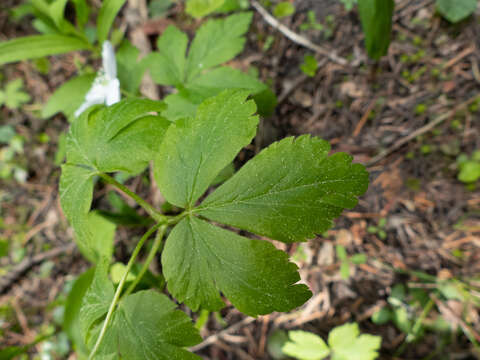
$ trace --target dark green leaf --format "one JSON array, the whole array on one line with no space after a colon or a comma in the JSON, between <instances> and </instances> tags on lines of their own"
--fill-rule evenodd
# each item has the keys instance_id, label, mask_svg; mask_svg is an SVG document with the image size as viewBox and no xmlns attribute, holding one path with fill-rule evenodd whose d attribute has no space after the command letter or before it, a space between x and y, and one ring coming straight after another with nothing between
<instances>
[{"instance_id":1,"label":"dark green leaf","mask_svg":"<svg viewBox=\"0 0 480 360\"><path fill-rule=\"evenodd\" d=\"M358 196L366 191L368 184L368 174L362 165L351 163L352 157L344 153L337 153L329 157L327 155L330 149L329 144L321 139L302 136L296 139L288 138L273 144L247 163L230 179L208 197L195 212L212 220L220 222L286 242L303 241L327 230L332 224L332 220L340 214L344 208L351 208L356 205Z\"/></svg>"},{"instance_id":2,"label":"dark green leaf","mask_svg":"<svg viewBox=\"0 0 480 360\"><path fill-rule=\"evenodd\" d=\"M79 326L80 312L81 307L84 296L93 280L94 272L94 268L91 268L79 276L75 281L72 288L69 293L66 301L63 325L64 330L75 345L76 351L78 355L88 356L88 350L86 346L82 332Z\"/></svg>"},{"instance_id":3,"label":"dark green leaf","mask_svg":"<svg viewBox=\"0 0 480 360\"><path fill-rule=\"evenodd\" d=\"M246 100L248 93L241 91L224 91L219 95L204 102L198 107L196 118L180 119L169 128L154 163L154 175L161 192L170 203L182 207L192 207L198 199L206 190L221 170L233 160L241 148L249 144L255 134L258 121L258 117L252 116L256 109L255 102Z\"/></svg>"},{"instance_id":4,"label":"dark green leaf","mask_svg":"<svg viewBox=\"0 0 480 360\"><path fill-rule=\"evenodd\" d=\"M368 55L374 60L378 60L387 53L390 43L392 24L392 20L394 8L394 0L358 0L358 8L363 29L365 36L365 42Z\"/></svg>"},{"instance_id":5,"label":"dark green leaf","mask_svg":"<svg viewBox=\"0 0 480 360\"><path fill-rule=\"evenodd\" d=\"M219 294L220 290L240 311L252 316L270 313L274 311L288 311L303 304L312 294L304 284L296 284L300 279L296 265L288 262L288 256L266 241L248 239L193 217L188 217L181 221L173 230L167 240L162 257L162 263L168 289L178 300L184 302L195 311L200 307L212 310L219 310L224 305Z\"/></svg>"},{"instance_id":6,"label":"dark green leaf","mask_svg":"<svg viewBox=\"0 0 480 360\"><path fill-rule=\"evenodd\" d=\"M76 37L52 34L53 35L42 35L28 36L14 39L4 42L0 42L0 65L12 62L36 58L79 50L87 49L90 45L86 42Z\"/></svg>"}]
</instances>

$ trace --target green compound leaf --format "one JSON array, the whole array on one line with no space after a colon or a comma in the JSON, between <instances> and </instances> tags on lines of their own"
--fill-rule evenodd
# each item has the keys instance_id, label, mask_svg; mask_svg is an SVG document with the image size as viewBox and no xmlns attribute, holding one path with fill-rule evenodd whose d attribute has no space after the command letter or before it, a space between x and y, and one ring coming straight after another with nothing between
<instances>
[{"instance_id":1,"label":"green compound leaf","mask_svg":"<svg viewBox=\"0 0 480 360\"><path fill-rule=\"evenodd\" d=\"M175 27L170 25L157 40L157 44L158 52L155 52L149 55L149 61L152 77L157 83L165 85L179 86L185 82L185 74L186 52L188 43L188 39L187 35Z\"/></svg>"},{"instance_id":2,"label":"green compound leaf","mask_svg":"<svg viewBox=\"0 0 480 360\"><path fill-rule=\"evenodd\" d=\"M203 25L197 32L195 37L191 44L188 55L186 66L186 77L188 82L193 80L205 70L226 62L232 59L242 51L246 40L244 36L248 29L252 19L253 14L249 12L232 15L224 19L218 20L210 20Z\"/></svg>"},{"instance_id":3,"label":"green compound leaf","mask_svg":"<svg viewBox=\"0 0 480 360\"><path fill-rule=\"evenodd\" d=\"M454 0L456 1L448 0L436 0L436 6L439 13L450 22L455 23L460 21L466 18L475 12L477 5L478 0Z\"/></svg>"},{"instance_id":4,"label":"green compound leaf","mask_svg":"<svg viewBox=\"0 0 480 360\"><path fill-rule=\"evenodd\" d=\"M95 74L87 74L78 76L69 80L59 87L49 99L42 111L42 118L48 118L59 112L63 112L70 121L73 119L74 112L78 109L83 102L86 94L90 88L95 78Z\"/></svg>"},{"instance_id":5,"label":"green compound leaf","mask_svg":"<svg viewBox=\"0 0 480 360\"><path fill-rule=\"evenodd\" d=\"M143 170L154 157L158 150L159 145L170 123L160 116L147 115L150 113L162 111L165 107L163 103L149 100L125 100L110 107L99 109L98 107L84 113L74 121L67 136L67 163L62 166L62 174L60 180L60 196L61 204L67 218L73 226L77 243L82 251L90 260L95 261L99 255L112 255L104 241L98 241L102 233L98 231L99 220L92 217L89 213L92 197L94 177L101 172L108 172L123 171L134 174ZM110 234L106 224L102 224L103 233Z\"/></svg>"},{"instance_id":6,"label":"green compound leaf","mask_svg":"<svg viewBox=\"0 0 480 360\"><path fill-rule=\"evenodd\" d=\"M363 165L351 163L352 157L344 153L337 153L328 157L330 146L326 141L306 135L296 138L287 138L270 146L241 168L235 175L207 197L199 207L194 210L197 214L219 222L285 242L303 241L327 230L332 224L332 220L340 215L343 209L355 207L358 197L366 191L368 184L368 174Z\"/></svg>"},{"instance_id":7,"label":"green compound leaf","mask_svg":"<svg viewBox=\"0 0 480 360\"><path fill-rule=\"evenodd\" d=\"M122 7L125 4L126 0L104 0L99 12L97 20L97 36L99 44L101 44L107 39L112 25L115 18Z\"/></svg>"},{"instance_id":8,"label":"green compound leaf","mask_svg":"<svg viewBox=\"0 0 480 360\"><path fill-rule=\"evenodd\" d=\"M48 35L39 35L23 37L4 42L0 42L0 65L23 60L32 59L79 50L87 49L91 46L87 42L76 37L53 34Z\"/></svg>"},{"instance_id":9,"label":"green compound leaf","mask_svg":"<svg viewBox=\"0 0 480 360\"><path fill-rule=\"evenodd\" d=\"M186 12L193 17L198 18L205 16L220 8L224 4L225 0L188 0L186 4Z\"/></svg>"},{"instance_id":10,"label":"green compound leaf","mask_svg":"<svg viewBox=\"0 0 480 360\"><path fill-rule=\"evenodd\" d=\"M231 162L242 148L250 143L256 132L258 117L252 116L256 109L255 102L246 100L248 92L227 90L218 95L203 102L199 107L195 118L182 119L173 124L168 130L154 163L154 175L161 192L170 203L180 207L191 208L225 166Z\"/></svg>"},{"instance_id":11,"label":"green compound leaf","mask_svg":"<svg viewBox=\"0 0 480 360\"><path fill-rule=\"evenodd\" d=\"M194 116L197 106L204 100L211 96L215 96L225 89L241 89L248 90L253 94L260 94L269 90L267 86L254 77L232 68L218 66L233 58L242 51L245 41L245 34L251 22L252 13L239 13L220 20L210 20L200 27L191 45L187 56L188 39L187 35L171 25L157 41L158 51L149 55L147 61L153 80L159 84L176 86L178 93L167 96L165 102L169 105L165 115L169 120L176 120L183 117ZM270 112L272 101L265 104L265 111L261 108L259 113L266 114Z\"/></svg>"},{"instance_id":12,"label":"green compound leaf","mask_svg":"<svg viewBox=\"0 0 480 360\"><path fill-rule=\"evenodd\" d=\"M350 323L335 328L329 333L328 342L332 352L331 360L373 360L378 357L378 353L381 343L381 337L365 334L360 335L358 324L354 323Z\"/></svg>"},{"instance_id":13,"label":"green compound leaf","mask_svg":"<svg viewBox=\"0 0 480 360\"><path fill-rule=\"evenodd\" d=\"M240 311L252 316L270 313L274 311L288 311L303 304L312 295L305 284L294 284L300 280L296 265L288 262L288 255L277 249L270 243L265 241L248 239L193 217L189 217L184 219L175 227L167 240L162 257L162 264L169 291L179 300L184 302L195 311L200 307L212 310L220 310L224 305L219 294L220 290Z\"/></svg>"},{"instance_id":14,"label":"green compound leaf","mask_svg":"<svg viewBox=\"0 0 480 360\"><path fill-rule=\"evenodd\" d=\"M390 43L392 24L392 20L394 8L394 0L358 0L358 9L362 25L363 31L365 35L365 44L369 57L374 60L378 60L387 53Z\"/></svg>"},{"instance_id":15,"label":"green compound leaf","mask_svg":"<svg viewBox=\"0 0 480 360\"><path fill-rule=\"evenodd\" d=\"M282 348L282 353L300 360L321 360L325 358L331 353L329 348L322 338L312 333L303 331L288 331L289 340Z\"/></svg>"}]
</instances>

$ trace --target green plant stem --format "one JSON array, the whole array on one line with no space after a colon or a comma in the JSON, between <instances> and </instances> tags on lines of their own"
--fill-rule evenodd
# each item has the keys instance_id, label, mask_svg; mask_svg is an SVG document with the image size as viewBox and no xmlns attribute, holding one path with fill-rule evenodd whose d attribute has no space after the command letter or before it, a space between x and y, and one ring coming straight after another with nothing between
<instances>
[{"instance_id":1,"label":"green plant stem","mask_svg":"<svg viewBox=\"0 0 480 360\"><path fill-rule=\"evenodd\" d=\"M145 233L137 244L130 258L126 268L125 272L120 281L115 293L112 301L109 308L101 330L94 347L89 355L88 360L92 360L94 357L105 335L108 326L110 322L116 306L119 300L121 293L126 281L128 275L142 247L145 242L150 236L153 233L161 226L166 226L166 221L157 224L151 228Z\"/></svg>"},{"instance_id":2,"label":"green plant stem","mask_svg":"<svg viewBox=\"0 0 480 360\"><path fill-rule=\"evenodd\" d=\"M166 231L167 225L162 225L157 232L154 242L146 259L139 273L136 277L132 284L128 287L123 296L126 296L132 292L138 284L148 269L163 241L163 237Z\"/></svg>"},{"instance_id":3,"label":"green plant stem","mask_svg":"<svg viewBox=\"0 0 480 360\"><path fill-rule=\"evenodd\" d=\"M168 221L168 218L139 196L133 192L124 185L120 183L110 176L104 173L97 174L106 182L116 187L136 201L154 220L160 223L164 223Z\"/></svg>"}]
</instances>

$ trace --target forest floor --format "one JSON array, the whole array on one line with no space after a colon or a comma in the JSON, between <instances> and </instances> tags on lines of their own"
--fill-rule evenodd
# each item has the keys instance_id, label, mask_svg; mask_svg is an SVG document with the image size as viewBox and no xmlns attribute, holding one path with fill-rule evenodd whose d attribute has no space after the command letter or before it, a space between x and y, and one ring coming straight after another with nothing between
<instances>
[{"instance_id":1,"label":"forest floor","mask_svg":"<svg viewBox=\"0 0 480 360\"><path fill-rule=\"evenodd\" d=\"M477 15L453 26L437 15L432 1L397 0L391 45L388 55L375 65L367 59L363 46L363 37L356 10L348 12L338 0L296 0L296 13L280 21L288 27L346 61L348 65L319 53L315 54L320 66L312 79L299 70L305 55L314 53L272 28L256 10L245 51L229 65L245 70L255 66L262 79L273 86L279 101L274 115L262 120L258 137L237 159L238 166L268 144L283 137L308 133L331 141L333 152L344 151L352 154L356 162L367 164L371 177L370 187L355 209L343 213L333 229L306 243L289 245L274 243L289 252L314 295L303 307L292 313L276 313L255 319L246 317L230 306L210 318L201 331L205 341L195 348L197 353L207 359L271 359L268 349L268 337L276 330L304 329L325 337L334 326L348 322L358 322L362 331L382 336L381 359L469 359L480 358L475 346L480 340L480 187L466 185L458 180L457 157L464 153L469 156L480 147L480 22ZM59 135L68 128L68 122L60 114L48 120L41 119L39 112L51 93L75 73L75 61L88 61L82 53L49 57L49 70L42 75L37 62L22 62L1 68L2 83L21 77L33 101L17 110L0 107L0 125L12 125L25 142L15 161L27 171L25 181L8 178L0 180L0 345L28 345L40 335L61 330L58 321L69 286L74 278L89 266L72 244L72 232L60 208L58 193L59 165L55 158ZM191 33L201 23L187 18L181 5L169 9L167 16L148 20L139 26L152 41L171 23ZM0 12L0 41L34 33L29 21L14 22L5 10ZM116 240L116 260L125 262L137 230L119 228ZM343 246L348 255L365 254L366 262L350 265L346 275L335 249ZM314 11L324 30L300 30L310 10ZM135 180L127 184L154 202L148 184ZM384 308L396 318L383 324L373 322L371 316ZM49 346L68 347L64 339L58 335L48 339ZM46 352L44 341L31 348L30 358ZM405 294L393 302L392 290ZM117 24L123 24L128 8L120 16ZM74 359L73 354L56 357Z\"/></svg>"}]
</instances>

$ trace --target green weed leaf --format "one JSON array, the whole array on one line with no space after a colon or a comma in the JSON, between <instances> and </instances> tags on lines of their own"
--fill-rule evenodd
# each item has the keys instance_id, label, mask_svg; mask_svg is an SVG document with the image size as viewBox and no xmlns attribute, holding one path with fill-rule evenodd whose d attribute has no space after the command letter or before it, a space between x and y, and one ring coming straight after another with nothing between
<instances>
[{"instance_id":1,"label":"green weed leaf","mask_svg":"<svg viewBox=\"0 0 480 360\"><path fill-rule=\"evenodd\" d=\"M240 89L249 90L251 94L260 94L268 90L267 86L254 77L229 67L220 67L218 66L230 60L242 51L245 41L244 35L250 25L252 13L239 13L220 20L210 20L200 27L191 45L187 55L188 38L186 34L171 25L157 41L158 51L148 56L147 60L154 81L163 85L171 85L177 87L178 92L165 98L165 102L169 105L165 115L169 120L176 120L183 117L194 116L197 105L209 97L217 95L224 89ZM261 114L267 114L271 109L271 100L260 109Z\"/></svg>"},{"instance_id":2,"label":"green weed leaf","mask_svg":"<svg viewBox=\"0 0 480 360\"><path fill-rule=\"evenodd\" d=\"M14 39L4 42L0 42L0 65L13 62L30 59L40 58L40 57L64 53L77 50L83 50L89 48L90 45L85 41L76 37L53 34L41 35L28 36Z\"/></svg>"},{"instance_id":3,"label":"green weed leaf","mask_svg":"<svg viewBox=\"0 0 480 360\"><path fill-rule=\"evenodd\" d=\"M303 304L312 294L304 284L294 284L300 280L296 265L289 263L287 255L266 241L248 239L193 217L188 217L176 226L169 237L162 258L163 270L168 286L168 290L179 300L184 302L195 311L200 307L212 310L220 310L224 305L219 294L219 290L241 311L252 316L270 313L274 311L287 311Z\"/></svg>"},{"instance_id":4,"label":"green weed leaf","mask_svg":"<svg viewBox=\"0 0 480 360\"><path fill-rule=\"evenodd\" d=\"M195 118L189 118L177 121L169 128L154 163L154 176L162 193L169 202L177 206L191 208L225 166L231 162L242 148L250 143L256 132L258 117L252 116L256 109L255 103L251 101L245 101L248 95L246 92L229 90L207 100L200 105Z\"/></svg>"},{"instance_id":5,"label":"green weed leaf","mask_svg":"<svg viewBox=\"0 0 480 360\"><path fill-rule=\"evenodd\" d=\"M350 323L335 328L329 333L328 342L332 352L331 360L372 360L378 358L378 350L381 344L381 337L365 334L360 335L358 324L354 323Z\"/></svg>"},{"instance_id":6,"label":"green weed leaf","mask_svg":"<svg viewBox=\"0 0 480 360\"><path fill-rule=\"evenodd\" d=\"M330 354L330 350L322 338L312 333L298 330L300 331L290 331L288 334L289 340L282 348L283 353L300 360L321 360L325 358Z\"/></svg>"},{"instance_id":7,"label":"green weed leaf","mask_svg":"<svg viewBox=\"0 0 480 360\"><path fill-rule=\"evenodd\" d=\"M285 242L303 241L325 231L332 226L332 219L339 216L344 208L351 208L356 205L358 196L366 191L368 184L368 174L362 165L351 163L352 157L344 153L337 153L329 157L330 146L326 141L308 136L302 136L296 139L287 138L270 146L245 165L231 178L210 195L206 199L196 210L198 214L212 220Z\"/></svg>"}]
</instances>

